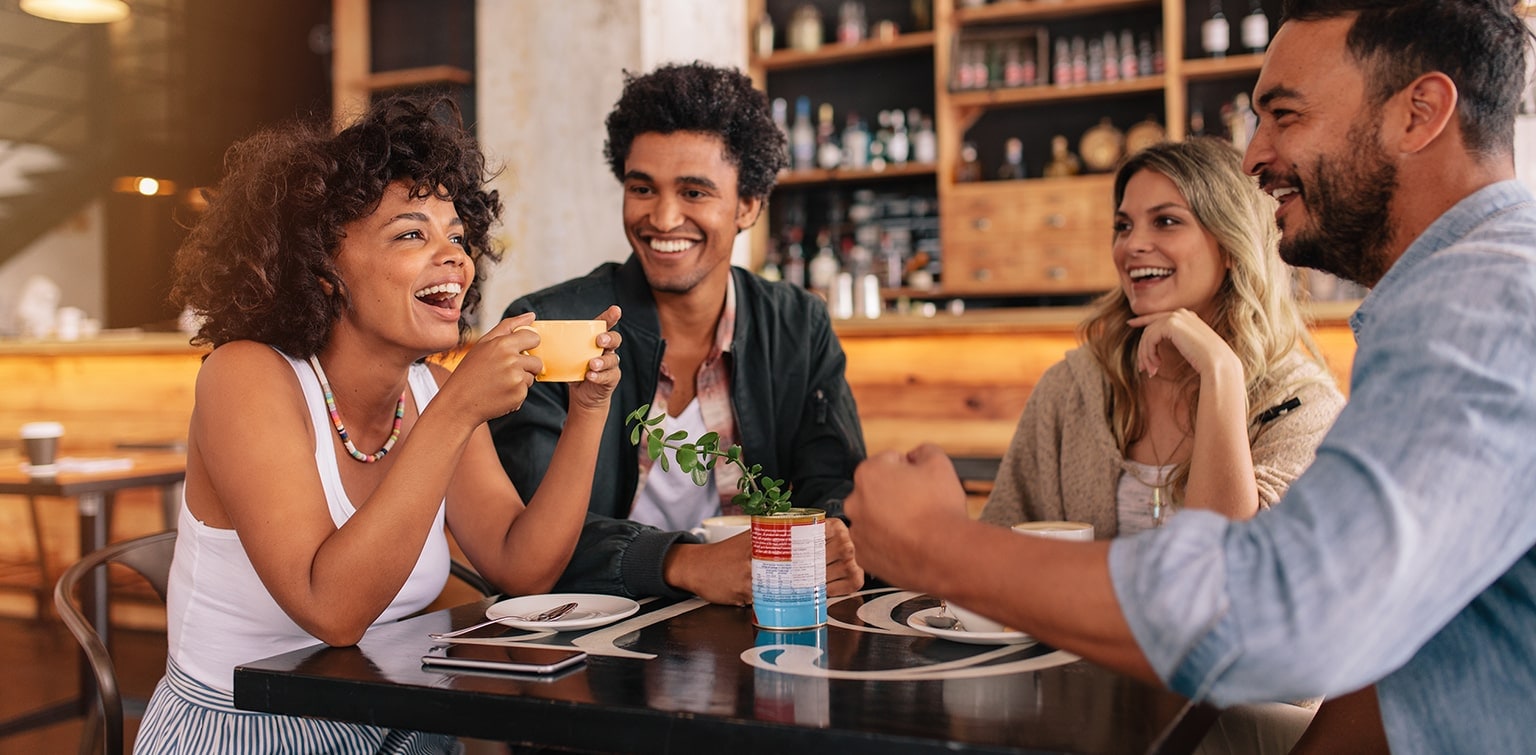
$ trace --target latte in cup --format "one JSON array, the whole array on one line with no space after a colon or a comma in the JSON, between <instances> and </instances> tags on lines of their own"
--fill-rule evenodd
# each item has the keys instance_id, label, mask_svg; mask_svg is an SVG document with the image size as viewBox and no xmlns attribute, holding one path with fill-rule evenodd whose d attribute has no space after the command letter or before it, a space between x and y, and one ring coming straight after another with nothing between
<instances>
[{"instance_id":1,"label":"latte in cup","mask_svg":"<svg viewBox=\"0 0 1536 755\"><path fill-rule=\"evenodd\" d=\"M700 527L693 530L694 534L702 536L706 543L715 543L749 530L751 526L751 517L747 515L725 515L706 518L702 522Z\"/></svg>"},{"instance_id":2,"label":"latte in cup","mask_svg":"<svg viewBox=\"0 0 1536 755\"><path fill-rule=\"evenodd\" d=\"M1084 522L1060 521L1032 521L1017 524L1012 526L1012 530L1017 533L1054 539L1088 542L1094 540L1094 529L1092 524Z\"/></svg>"}]
</instances>

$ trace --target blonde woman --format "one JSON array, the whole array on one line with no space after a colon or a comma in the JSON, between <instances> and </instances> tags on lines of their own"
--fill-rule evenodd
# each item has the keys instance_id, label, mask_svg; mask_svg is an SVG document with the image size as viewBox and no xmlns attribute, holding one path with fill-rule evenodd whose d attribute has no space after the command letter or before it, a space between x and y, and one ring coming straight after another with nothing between
<instances>
[{"instance_id":1,"label":"blonde woman","mask_svg":"<svg viewBox=\"0 0 1536 755\"><path fill-rule=\"evenodd\" d=\"M1157 144L1131 157L1116 174L1113 255L1121 285L1097 300L1094 314L1080 328L1084 343L1045 373L1026 406L981 518L1005 526L1027 520L1072 520L1092 523L1097 537L1107 538L1155 527L1182 508L1209 508L1231 518L1248 518L1279 500L1289 483L1310 464L1316 446L1344 403L1308 334L1291 288L1289 271L1277 256L1273 204L1242 171L1237 151L1214 139Z\"/></svg>"},{"instance_id":2,"label":"blonde woman","mask_svg":"<svg viewBox=\"0 0 1536 755\"><path fill-rule=\"evenodd\" d=\"M1289 271L1278 256L1273 203L1241 169L1239 154L1223 141L1196 139L1156 145L1132 156L1116 173L1113 257L1121 285L1098 300L1094 313L1081 327L1084 343L1047 371L1031 394L981 518L1005 526L1027 520L1089 521L1100 539L1157 527L1182 508L1207 508L1234 519L1248 518L1278 501L1291 482L1306 468L1344 402L1310 338L1292 292ZM1223 712L1198 752L1284 753L1298 740L1312 718L1316 702L1241 705Z\"/></svg>"}]
</instances>

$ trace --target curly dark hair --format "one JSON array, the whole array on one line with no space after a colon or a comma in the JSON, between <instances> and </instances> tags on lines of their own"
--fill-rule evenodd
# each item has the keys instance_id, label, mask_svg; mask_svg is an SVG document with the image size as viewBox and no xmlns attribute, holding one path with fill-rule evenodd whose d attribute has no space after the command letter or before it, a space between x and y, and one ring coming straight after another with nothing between
<instances>
[{"instance_id":1,"label":"curly dark hair","mask_svg":"<svg viewBox=\"0 0 1536 755\"><path fill-rule=\"evenodd\" d=\"M626 161L634 138L643 133L695 132L718 135L725 143L727 160L738 169L738 194L745 199L765 199L774 187L779 171L787 165L786 139L770 116L766 95L754 87L749 77L737 71L696 62L688 64L671 64L639 77L626 70L624 90L606 121L608 135L604 153L616 178L623 181Z\"/></svg>"},{"instance_id":2,"label":"curly dark hair","mask_svg":"<svg viewBox=\"0 0 1536 755\"><path fill-rule=\"evenodd\" d=\"M459 326L461 342L471 333L467 318L476 308L488 264L501 258L488 233L503 210L497 192L483 188L488 177L484 158L472 134L465 129L457 106L447 98L392 97L375 102L356 123L334 135L326 121L299 122L260 132L233 145L225 155L226 174L212 194L207 209L176 254L171 300L204 319L191 343L217 346L236 340L262 341L300 360L319 352L350 300L334 261L347 224L374 212L391 183L408 181L412 198L435 195L453 204L463 223L466 252L475 264L475 278L468 287Z\"/></svg>"}]
</instances>

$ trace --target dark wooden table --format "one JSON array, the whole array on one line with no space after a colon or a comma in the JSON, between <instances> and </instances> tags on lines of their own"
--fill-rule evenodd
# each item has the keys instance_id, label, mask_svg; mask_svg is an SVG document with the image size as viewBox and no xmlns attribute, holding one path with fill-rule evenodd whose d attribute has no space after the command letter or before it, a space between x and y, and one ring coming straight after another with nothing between
<instances>
[{"instance_id":1,"label":"dark wooden table","mask_svg":"<svg viewBox=\"0 0 1536 755\"><path fill-rule=\"evenodd\" d=\"M166 510L171 512L179 503L180 484L185 478L186 456L182 451L122 451L108 450L89 456L130 459L131 466L126 469L99 472L61 473L51 477L32 477L21 470L21 458L16 452L0 453L0 495L12 495L74 499L79 522L80 552L83 556L107 545L111 510L117 491L154 486L161 489ZM94 676L82 656L79 666L80 694L74 699L54 704L0 723L0 737L81 715L96 705ZM82 583L81 604L89 620L106 643L109 635L107 569L99 569Z\"/></svg>"},{"instance_id":2,"label":"dark wooden table","mask_svg":"<svg viewBox=\"0 0 1536 755\"><path fill-rule=\"evenodd\" d=\"M696 602L646 601L636 615L607 627L557 634L494 627L482 633L529 643L581 647L592 655L584 666L549 679L514 678L487 672L455 672L423 667L418 659L434 645L426 633L469 625L482 617L488 600L372 629L355 648L308 648L241 666L235 671L235 704L242 709L337 719L532 745L605 752L748 753L819 752L872 753L1008 752L1188 752L1214 720L1215 711L1046 647L964 645L926 635L905 626L908 615L937 604L926 596L885 587L833 602L829 627L809 633L772 633L753 628L749 610Z\"/></svg>"}]
</instances>

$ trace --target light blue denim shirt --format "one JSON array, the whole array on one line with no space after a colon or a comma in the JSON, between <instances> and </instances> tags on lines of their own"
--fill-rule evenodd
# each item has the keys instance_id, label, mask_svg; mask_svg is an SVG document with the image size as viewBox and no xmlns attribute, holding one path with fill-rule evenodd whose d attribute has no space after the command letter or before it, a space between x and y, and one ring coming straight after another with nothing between
<instances>
[{"instance_id":1,"label":"light blue denim shirt","mask_svg":"<svg viewBox=\"0 0 1536 755\"><path fill-rule=\"evenodd\" d=\"M1295 481L1279 505L1244 523L1204 511L1186 511L1162 529L1115 541L1109 554L1113 584L1134 636L1159 676L1179 693L1221 704L1341 694L1377 682L1383 720L1394 752L1517 752L1536 747L1536 370L1536 199L1518 182L1490 185L1459 202L1418 237L1359 307L1351 322L1358 343L1348 403L1319 448L1313 466Z\"/></svg>"}]
</instances>

